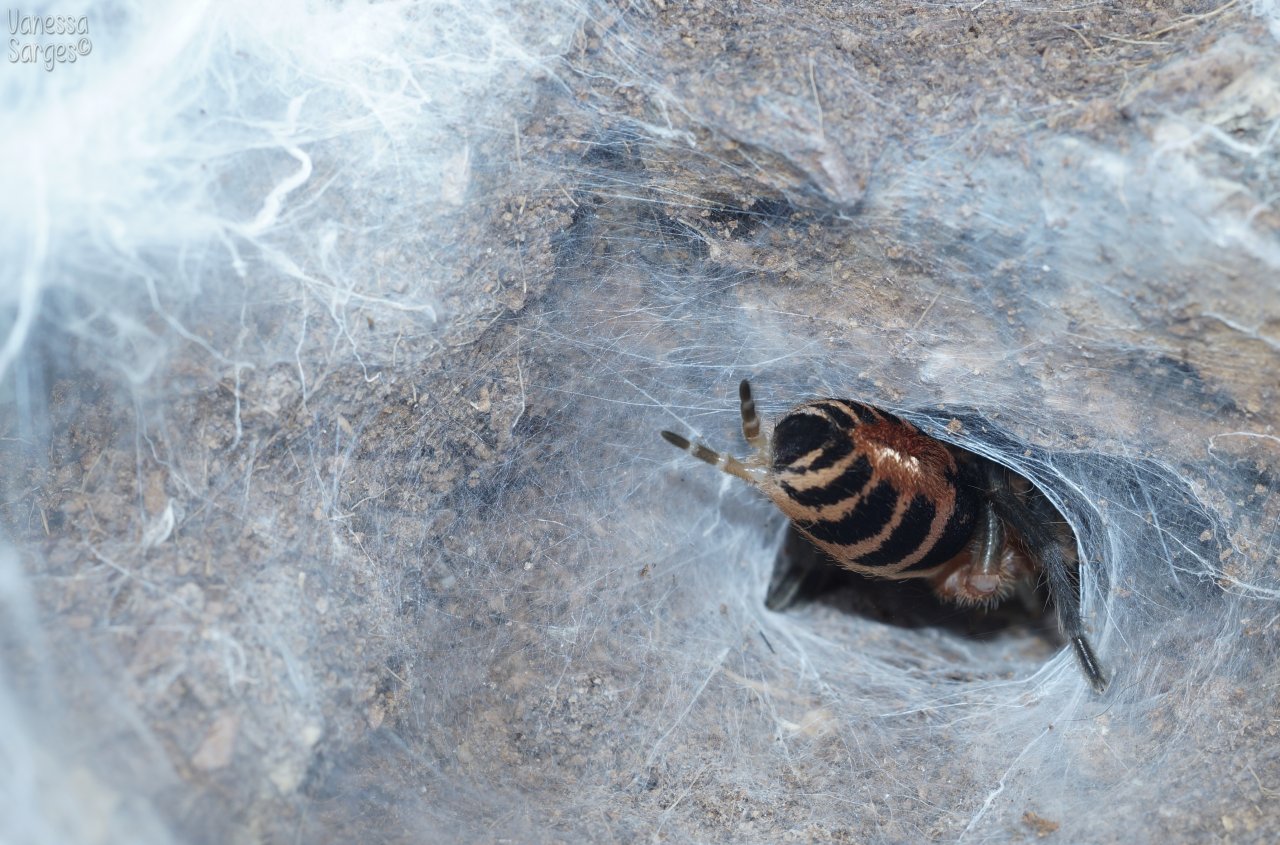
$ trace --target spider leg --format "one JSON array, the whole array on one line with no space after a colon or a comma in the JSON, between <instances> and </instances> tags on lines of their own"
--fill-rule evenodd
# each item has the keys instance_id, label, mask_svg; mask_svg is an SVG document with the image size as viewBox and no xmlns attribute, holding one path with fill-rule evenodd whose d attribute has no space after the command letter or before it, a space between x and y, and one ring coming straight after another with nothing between
<instances>
[{"instance_id":1,"label":"spider leg","mask_svg":"<svg viewBox=\"0 0 1280 845\"><path fill-rule=\"evenodd\" d=\"M976 531L979 541L973 557L974 572L972 577L976 576L985 585L993 581L999 582L1002 570L1002 561L1005 545L1004 523L995 515L993 505L988 504L979 511L980 522Z\"/></svg>"},{"instance_id":2,"label":"spider leg","mask_svg":"<svg viewBox=\"0 0 1280 845\"><path fill-rule=\"evenodd\" d=\"M1104 692L1108 682L1100 663L1087 638L1081 614L1080 597L1076 574L1062 547L1061 542L1050 526L1062 519L1046 498L1033 488L1023 497L1011 488L1007 469L984 460L989 498L996 512L1024 541L1028 553L1038 560L1046 575L1051 593L1057 605L1060 625L1064 635L1070 642L1082 670L1096 692Z\"/></svg>"},{"instance_id":3,"label":"spider leg","mask_svg":"<svg viewBox=\"0 0 1280 845\"><path fill-rule=\"evenodd\" d=\"M726 473L739 478L754 486L758 486L759 480L745 464L730 455L722 455L698 443L693 443L684 437L668 430L664 430L659 433L668 442Z\"/></svg>"},{"instance_id":4,"label":"spider leg","mask_svg":"<svg viewBox=\"0 0 1280 845\"><path fill-rule=\"evenodd\" d=\"M1022 556L1012 556L1006 541L1006 526L988 496L979 503L975 527L966 552L950 561L928 578L936 595L945 600L964 606L994 607L1023 580L1030 563Z\"/></svg>"}]
</instances>

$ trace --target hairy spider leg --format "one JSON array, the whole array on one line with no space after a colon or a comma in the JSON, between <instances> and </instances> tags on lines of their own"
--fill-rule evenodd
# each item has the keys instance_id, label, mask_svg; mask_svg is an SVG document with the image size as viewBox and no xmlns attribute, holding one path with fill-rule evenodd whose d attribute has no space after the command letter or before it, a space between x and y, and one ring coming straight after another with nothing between
<instances>
[{"instance_id":1,"label":"hairy spider leg","mask_svg":"<svg viewBox=\"0 0 1280 845\"><path fill-rule=\"evenodd\" d=\"M970 578L993 595L997 595L997 588L1002 578L1003 554L1006 543L1005 537L1004 524L994 512L994 508L985 503L979 514L979 524L976 532L979 539L977 550L971 565L974 571Z\"/></svg>"},{"instance_id":2,"label":"hairy spider leg","mask_svg":"<svg viewBox=\"0 0 1280 845\"><path fill-rule=\"evenodd\" d=\"M1048 527L1061 519L1043 494L1033 490L1023 499L1003 480L1004 468L992 463L987 468L987 482L991 502L996 511L1024 540L1029 554L1036 558L1046 575L1051 593L1058 607L1059 622L1064 635L1070 641L1079 664L1094 690L1100 693L1106 689L1108 683L1101 666L1086 636L1082 619L1079 588L1060 541Z\"/></svg>"},{"instance_id":3,"label":"hairy spider leg","mask_svg":"<svg viewBox=\"0 0 1280 845\"><path fill-rule=\"evenodd\" d=\"M939 598L966 606L993 607L1001 602L1030 571L1031 562L1021 555L1007 560L1009 554L1005 524L988 499L982 499L978 505L976 523L965 555L953 561L928 580Z\"/></svg>"}]
</instances>

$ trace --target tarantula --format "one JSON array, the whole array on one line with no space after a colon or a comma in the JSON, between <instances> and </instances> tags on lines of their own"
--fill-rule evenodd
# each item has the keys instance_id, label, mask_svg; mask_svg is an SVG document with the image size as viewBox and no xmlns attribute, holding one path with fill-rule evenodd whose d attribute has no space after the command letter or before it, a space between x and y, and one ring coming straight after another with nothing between
<instances>
[{"instance_id":1,"label":"tarantula","mask_svg":"<svg viewBox=\"0 0 1280 845\"><path fill-rule=\"evenodd\" d=\"M797 530L841 566L863 575L890 580L925 579L940 598L964 605L995 605L1020 581L1043 571L1057 606L1060 624L1090 685L1100 693L1108 683L1084 631L1073 556L1054 526L1061 519L1049 501L1026 479L991 460L927 436L909 422L875 407L851 400L821 399L798 405L779 421L771 435L763 434L748 381L740 383L742 432L755 453L745 460L721 454L670 431L660 432L669 443L761 490L785 513Z\"/></svg>"}]
</instances>

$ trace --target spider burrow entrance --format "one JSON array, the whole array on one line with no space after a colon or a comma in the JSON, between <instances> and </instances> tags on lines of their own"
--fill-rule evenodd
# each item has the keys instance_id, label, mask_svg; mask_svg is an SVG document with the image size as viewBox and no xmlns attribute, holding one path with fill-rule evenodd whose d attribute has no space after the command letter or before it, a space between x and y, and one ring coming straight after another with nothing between
<instances>
[{"instance_id":1,"label":"spider burrow entrance","mask_svg":"<svg viewBox=\"0 0 1280 845\"><path fill-rule=\"evenodd\" d=\"M769 435L764 433L747 380L738 387L743 434L755 452L744 460L721 454L667 430L661 433L666 441L761 490L789 517L793 528L842 567L863 576L892 581L927 582L939 599L961 605L994 606L1034 574L1043 573L1057 607L1061 631L1072 645L1082 671L1095 691L1103 691L1108 683L1084 631L1074 555L1066 550L1061 517L1040 491L1020 475L980 455L933 438L893 414L854 400L822 399L801 404L782 417ZM777 583L779 596L792 587Z\"/></svg>"}]
</instances>

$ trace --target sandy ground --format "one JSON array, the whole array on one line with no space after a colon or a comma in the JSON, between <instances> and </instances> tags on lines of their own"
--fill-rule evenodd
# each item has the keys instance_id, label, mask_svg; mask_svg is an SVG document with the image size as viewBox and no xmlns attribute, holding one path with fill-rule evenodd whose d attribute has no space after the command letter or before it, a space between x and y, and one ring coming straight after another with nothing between
<instances>
[{"instance_id":1,"label":"sandy ground","mask_svg":"<svg viewBox=\"0 0 1280 845\"><path fill-rule=\"evenodd\" d=\"M212 284L182 311L206 343L254 349L254 368L235 370L156 326L170 353L142 385L127 385L54 326L29 353L43 423L7 416L5 523L21 543L45 635L41 649L12 645L10 658L40 679L30 701L62 703L36 733L83 762L71 787L115 829L143 801L185 842L889 842L922 841L1263 842L1277 827L1275 619L1276 381L1280 358L1275 145L1255 156L1280 114L1274 39L1242 3L1144 3L1044 11L1003 5L654 2L596 6L524 117L476 142L467 205L386 246L388 267L419 266L450 291L435 320L370 305L328 322L316 308L296 354L281 339L309 305L255 291L250 320ZM1067 662L1049 692L975 693L986 681L1028 678L1058 650L1038 611L996 625L894 626L847 595L812 603L781 630L759 624L760 549L781 530L768 509L675 459L654 432L692 419L715 444L733 445L733 384L751 374L772 413L835 386L946 425L960 407L1052 457L1037 472L1075 521L1109 603L1090 623L1126 634L1103 639L1117 687L1103 704L1082 698ZM1144 525L1183 545L1150 558L1183 574L1163 580L1116 554L1153 548ZM885 658L873 679L830 671L858 648Z\"/></svg>"}]
</instances>

